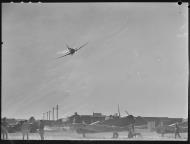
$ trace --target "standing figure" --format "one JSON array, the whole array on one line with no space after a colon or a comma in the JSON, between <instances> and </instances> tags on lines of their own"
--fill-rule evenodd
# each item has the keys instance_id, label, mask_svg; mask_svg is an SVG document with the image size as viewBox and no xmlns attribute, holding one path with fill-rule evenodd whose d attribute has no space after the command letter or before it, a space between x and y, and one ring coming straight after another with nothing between
<instances>
[{"instance_id":1,"label":"standing figure","mask_svg":"<svg viewBox=\"0 0 190 144\"><path fill-rule=\"evenodd\" d=\"M29 139L30 125L28 121L26 119L22 125L21 132L22 130L23 141L25 137L25 134L27 136L27 140L29 140Z\"/></svg>"},{"instance_id":2,"label":"standing figure","mask_svg":"<svg viewBox=\"0 0 190 144\"><path fill-rule=\"evenodd\" d=\"M180 129L178 123L176 123L175 128L175 138L177 138L177 135L180 139L181 137L179 131L180 133Z\"/></svg>"},{"instance_id":3,"label":"standing figure","mask_svg":"<svg viewBox=\"0 0 190 144\"><path fill-rule=\"evenodd\" d=\"M165 128L163 126L161 129L161 137L164 137L165 133Z\"/></svg>"},{"instance_id":4,"label":"standing figure","mask_svg":"<svg viewBox=\"0 0 190 144\"><path fill-rule=\"evenodd\" d=\"M42 120L40 120L39 129L39 133L42 141L43 139L44 141L44 121Z\"/></svg>"},{"instance_id":5,"label":"standing figure","mask_svg":"<svg viewBox=\"0 0 190 144\"><path fill-rule=\"evenodd\" d=\"M131 124L131 125L133 133L135 132L134 123Z\"/></svg>"},{"instance_id":6,"label":"standing figure","mask_svg":"<svg viewBox=\"0 0 190 144\"><path fill-rule=\"evenodd\" d=\"M133 134L134 134L132 123L129 127L128 139L129 138L133 138Z\"/></svg>"},{"instance_id":7,"label":"standing figure","mask_svg":"<svg viewBox=\"0 0 190 144\"><path fill-rule=\"evenodd\" d=\"M6 118L7 117L4 117L1 124L1 132L2 138L3 140L7 140L8 138L8 133L7 128L8 130L8 124Z\"/></svg>"},{"instance_id":8,"label":"standing figure","mask_svg":"<svg viewBox=\"0 0 190 144\"><path fill-rule=\"evenodd\" d=\"M118 132L116 131L113 132L113 137L111 138L118 138L119 136Z\"/></svg>"}]
</instances>

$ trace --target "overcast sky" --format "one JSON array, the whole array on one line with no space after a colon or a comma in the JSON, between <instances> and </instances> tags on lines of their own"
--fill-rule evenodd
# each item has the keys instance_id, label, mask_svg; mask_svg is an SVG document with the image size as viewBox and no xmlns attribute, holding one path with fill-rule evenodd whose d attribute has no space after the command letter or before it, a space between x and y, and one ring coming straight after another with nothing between
<instances>
[{"instance_id":1,"label":"overcast sky","mask_svg":"<svg viewBox=\"0 0 190 144\"><path fill-rule=\"evenodd\" d=\"M126 115L124 111L126 110L135 116L156 116L179 117L187 118L188 108L188 18L188 8L185 3L180 7L175 3L79 3L45 4L14 4L11 3L2 5L2 38L3 42L2 51L2 116L13 118L28 118L33 115L36 118L42 118L42 114L50 110L59 103L60 108L60 117L68 116L76 112L80 114L91 114L94 112L101 112L108 115L113 114L117 112L117 104L120 104L120 108L122 116ZM87 42L90 42L73 56L68 56L61 59L55 59L61 55L57 53L66 49L66 43L71 47L78 47Z\"/></svg>"}]
</instances>

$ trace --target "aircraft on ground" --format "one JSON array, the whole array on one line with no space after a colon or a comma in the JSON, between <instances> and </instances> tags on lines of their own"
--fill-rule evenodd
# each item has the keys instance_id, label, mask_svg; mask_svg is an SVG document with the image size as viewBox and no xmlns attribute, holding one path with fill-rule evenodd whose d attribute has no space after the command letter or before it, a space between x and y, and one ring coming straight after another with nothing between
<instances>
[{"instance_id":1,"label":"aircraft on ground","mask_svg":"<svg viewBox=\"0 0 190 144\"><path fill-rule=\"evenodd\" d=\"M173 124L161 126L159 126L156 128L156 132L159 133L163 134L170 133L175 133L175 127L176 123L173 123ZM180 128L180 133L183 133L188 132L188 120L187 120L183 122L178 122L179 130Z\"/></svg>"},{"instance_id":2,"label":"aircraft on ground","mask_svg":"<svg viewBox=\"0 0 190 144\"><path fill-rule=\"evenodd\" d=\"M117 138L119 136L118 132L125 131L129 131L134 126L135 122L135 117L133 115L129 115L127 116L121 117L119 109L119 104L118 107L118 115L110 116L106 119L102 121L98 121L87 124L83 122L79 123L75 123L75 119L74 121L71 125L72 129L73 129L78 133L83 135L84 138L86 133L94 133L109 132L113 132L113 138Z\"/></svg>"},{"instance_id":3,"label":"aircraft on ground","mask_svg":"<svg viewBox=\"0 0 190 144\"><path fill-rule=\"evenodd\" d=\"M73 48L69 47L66 43L67 50L60 52L58 52L63 54L63 55L57 58L61 58L64 57L68 55L72 55L77 51L83 47L88 44L88 42L78 48Z\"/></svg>"},{"instance_id":4,"label":"aircraft on ground","mask_svg":"<svg viewBox=\"0 0 190 144\"><path fill-rule=\"evenodd\" d=\"M131 127L132 124L134 124L134 117L131 115L128 116L122 117L114 117L107 120L101 121L97 121L90 124L80 123L73 123L72 126L76 131L77 133L82 134L83 134L83 137L85 137L85 134L88 133L94 133L109 132L113 132L113 138L115 134L116 135L117 135L115 138L118 138L118 132L124 131L128 131Z\"/></svg>"}]
</instances>

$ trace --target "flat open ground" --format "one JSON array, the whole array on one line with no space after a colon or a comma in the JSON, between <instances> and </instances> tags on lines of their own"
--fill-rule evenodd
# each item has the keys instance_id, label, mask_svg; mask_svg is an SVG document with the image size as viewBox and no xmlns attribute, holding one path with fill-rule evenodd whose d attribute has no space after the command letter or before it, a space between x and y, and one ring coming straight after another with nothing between
<instances>
[{"instance_id":1,"label":"flat open ground","mask_svg":"<svg viewBox=\"0 0 190 144\"><path fill-rule=\"evenodd\" d=\"M86 134L86 137L84 138L83 139L82 135L72 131L45 131L45 140L113 140L112 135L112 132L100 133L94 133ZM140 132L142 136L143 137L138 137L131 139L128 138L128 132L119 132L119 138L114 140L169 140L186 141L188 136L188 134L186 133L181 133L181 138L177 138L177 139L174 138L174 134L165 134L164 137L161 137L161 135L155 132L150 132L146 130L136 130L136 132ZM9 133L9 140L22 140L22 134L20 133ZM30 133L29 135L29 139L32 140L40 140L40 137L38 133Z\"/></svg>"}]
</instances>

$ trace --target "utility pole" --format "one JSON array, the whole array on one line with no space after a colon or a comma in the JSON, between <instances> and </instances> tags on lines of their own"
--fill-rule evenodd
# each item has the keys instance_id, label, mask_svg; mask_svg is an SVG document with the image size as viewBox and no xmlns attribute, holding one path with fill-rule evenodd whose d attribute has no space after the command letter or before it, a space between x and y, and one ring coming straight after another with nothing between
<instances>
[{"instance_id":1,"label":"utility pole","mask_svg":"<svg viewBox=\"0 0 190 144\"><path fill-rule=\"evenodd\" d=\"M49 111L49 121L50 119L50 118L51 114L50 116L51 111Z\"/></svg>"},{"instance_id":2,"label":"utility pole","mask_svg":"<svg viewBox=\"0 0 190 144\"><path fill-rule=\"evenodd\" d=\"M53 115L53 121L54 119L54 108L53 106L52 117Z\"/></svg>"},{"instance_id":3,"label":"utility pole","mask_svg":"<svg viewBox=\"0 0 190 144\"><path fill-rule=\"evenodd\" d=\"M56 108L57 110L57 121L58 119L58 103Z\"/></svg>"},{"instance_id":4,"label":"utility pole","mask_svg":"<svg viewBox=\"0 0 190 144\"><path fill-rule=\"evenodd\" d=\"M43 113L43 121L45 118L45 113Z\"/></svg>"},{"instance_id":5,"label":"utility pole","mask_svg":"<svg viewBox=\"0 0 190 144\"><path fill-rule=\"evenodd\" d=\"M118 112L120 118L120 114L119 103L118 105Z\"/></svg>"},{"instance_id":6,"label":"utility pole","mask_svg":"<svg viewBox=\"0 0 190 144\"><path fill-rule=\"evenodd\" d=\"M47 121L48 119L48 111L47 113Z\"/></svg>"}]
</instances>

